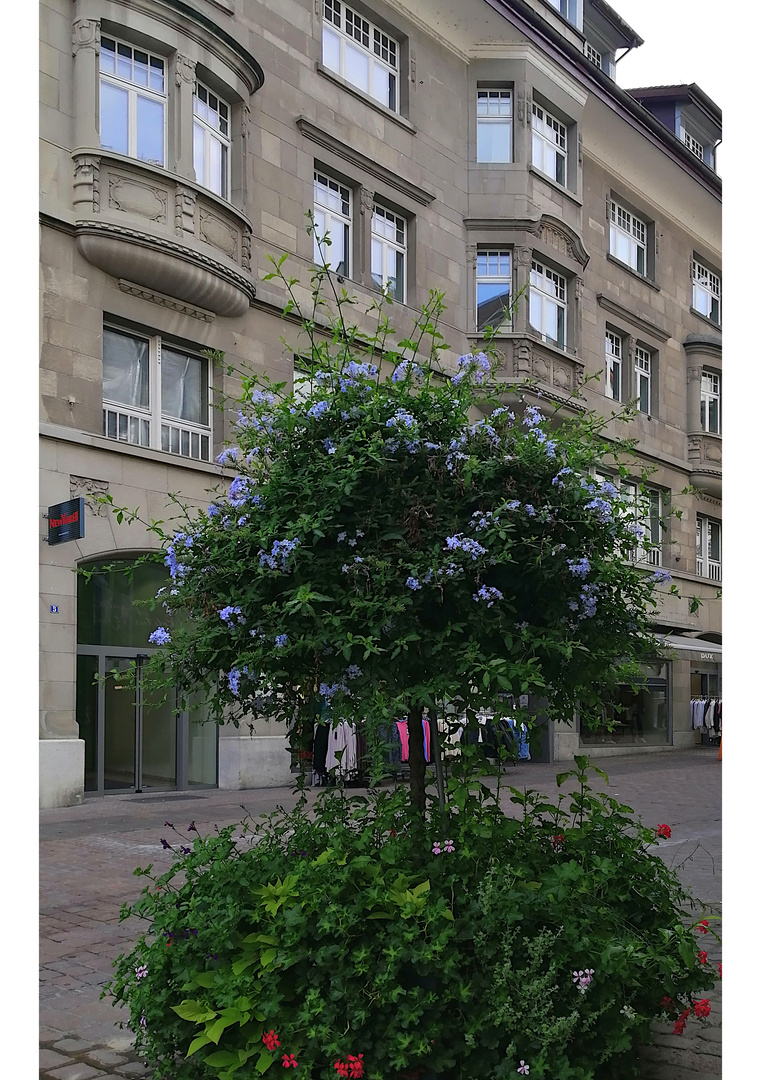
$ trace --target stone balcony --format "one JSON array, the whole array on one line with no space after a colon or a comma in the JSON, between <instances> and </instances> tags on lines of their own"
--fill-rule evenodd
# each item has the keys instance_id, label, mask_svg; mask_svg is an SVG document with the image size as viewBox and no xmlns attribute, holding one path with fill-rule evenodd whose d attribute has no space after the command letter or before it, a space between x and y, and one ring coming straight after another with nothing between
<instances>
[{"instance_id":1,"label":"stone balcony","mask_svg":"<svg viewBox=\"0 0 761 1080\"><path fill-rule=\"evenodd\" d=\"M234 317L244 314L256 292L251 272L251 223L241 211L184 177L177 176L160 168L102 150L83 150L74 153L73 201L77 250L92 264L117 279L122 290L145 295L168 307L211 321L215 316Z\"/></svg>"},{"instance_id":2,"label":"stone balcony","mask_svg":"<svg viewBox=\"0 0 761 1080\"><path fill-rule=\"evenodd\" d=\"M583 385L584 364L577 356L554 347L531 335L516 334L501 336L495 339L494 346L504 360L499 376L507 382L529 380L542 391L542 396L555 403L567 401L573 393ZM475 353L481 346L479 339L472 339L471 346ZM576 399L576 408L583 404L582 399Z\"/></svg>"},{"instance_id":3,"label":"stone balcony","mask_svg":"<svg viewBox=\"0 0 761 1080\"><path fill-rule=\"evenodd\" d=\"M720 500L722 493L722 436L702 431L688 434L688 460L690 467L690 481L694 487Z\"/></svg>"}]
</instances>

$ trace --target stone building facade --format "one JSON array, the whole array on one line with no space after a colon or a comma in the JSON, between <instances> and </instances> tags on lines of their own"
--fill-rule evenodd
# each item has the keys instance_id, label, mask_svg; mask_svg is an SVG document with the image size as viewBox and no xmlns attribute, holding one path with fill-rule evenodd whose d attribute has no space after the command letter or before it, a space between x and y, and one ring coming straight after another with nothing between
<instances>
[{"instance_id":1,"label":"stone building facade","mask_svg":"<svg viewBox=\"0 0 761 1080\"><path fill-rule=\"evenodd\" d=\"M200 507L226 475L213 461L232 434L224 397L236 391L226 365L243 363L290 383L297 343L295 326L282 320L284 293L264 278L270 256L288 252L293 273L306 279L313 243L303 227L308 209L330 224L336 269L359 299L371 301L382 282L396 293L395 319L403 331L431 288L446 293L445 333L455 355L477 348L489 312L523 289L512 324L500 335L507 376L531 375L551 402L583 384L585 407L608 414L633 397L641 407L625 434L635 436L654 502L646 528L661 532L658 561L700 606L664 594L657 625L674 650L648 673L648 691L630 700L620 733L601 745L574 722L546 733L545 756L565 760L581 745L594 745L596 756L647 746L665 750L691 744L690 698L720 695L721 463L721 184L714 167L722 114L696 85L623 91L616 81L616 58L643 41L601 0L281 0L41 0L41 533L49 507L85 496L84 537L61 544L41 543L41 801L44 806L76 804L88 793L213 785L242 787L284 783L291 772L283 735L264 723L218 733L140 695L118 694L107 672L145 658L150 615L130 601L156 592L155 570L140 566L132 576L82 578L76 569L106 563L130 564L158 543L139 521L119 525L97 495L167 522L174 513L168 492ZM211 362L203 350L224 351L225 365Z\"/></svg>"}]
</instances>

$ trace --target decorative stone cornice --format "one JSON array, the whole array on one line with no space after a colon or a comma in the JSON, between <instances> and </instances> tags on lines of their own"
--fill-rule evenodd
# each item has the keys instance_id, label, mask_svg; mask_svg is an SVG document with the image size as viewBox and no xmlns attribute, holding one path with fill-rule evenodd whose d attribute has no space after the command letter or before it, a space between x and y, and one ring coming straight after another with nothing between
<instances>
[{"instance_id":1,"label":"decorative stone cornice","mask_svg":"<svg viewBox=\"0 0 761 1080\"><path fill-rule=\"evenodd\" d=\"M122 292L132 295L185 315L207 322L213 322L216 317L214 312L184 302L178 299L126 280L120 278L117 285Z\"/></svg>"},{"instance_id":2,"label":"decorative stone cornice","mask_svg":"<svg viewBox=\"0 0 761 1080\"><path fill-rule=\"evenodd\" d=\"M435 194L421 187L352 147L320 128L301 115L295 122L297 127L303 136L349 163L380 180L415 202L427 207L435 198Z\"/></svg>"},{"instance_id":3,"label":"decorative stone cornice","mask_svg":"<svg viewBox=\"0 0 761 1080\"><path fill-rule=\"evenodd\" d=\"M587 251L580 236L563 221L551 215L545 214L537 217L509 218L464 218L463 223L468 231L476 231L497 233L508 238L510 242L525 248L531 236L547 246L555 249L565 259L571 259L585 268L591 256Z\"/></svg>"},{"instance_id":4,"label":"decorative stone cornice","mask_svg":"<svg viewBox=\"0 0 761 1080\"><path fill-rule=\"evenodd\" d=\"M722 355L722 340L713 336L701 334L690 334L685 339L683 343L683 347L687 355L691 357L699 354L705 356L720 360Z\"/></svg>"},{"instance_id":5,"label":"decorative stone cornice","mask_svg":"<svg viewBox=\"0 0 761 1080\"><path fill-rule=\"evenodd\" d=\"M668 331L658 326L642 316L633 312L605 294L597 294L597 302L604 309L633 325L649 336L664 342L668 341L671 336Z\"/></svg>"}]
</instances>

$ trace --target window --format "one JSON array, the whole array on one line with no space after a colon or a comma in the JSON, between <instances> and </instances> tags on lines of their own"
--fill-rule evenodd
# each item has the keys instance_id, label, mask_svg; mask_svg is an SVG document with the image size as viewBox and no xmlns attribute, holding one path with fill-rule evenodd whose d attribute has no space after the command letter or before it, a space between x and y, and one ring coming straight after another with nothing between
<instances>
[{"instance_id":1,"label":"window","mask_svg":"<svg viewBox=\"0 0 761 1080\"><path fill-rule=\"evenodd\" d=\"M582 23L582 13L583 3L579 0L547 0L550 6L559 12L564 19L579 29L581 29Z\"/></svg>"},{"instance_id":2,"label":"window","mask_svg":"<svg viewBox=\"0 0 761 1080\"><path fill-rule=\"evenodd\" d=\"M566 185L567 128L542 108L535 103L532 106L532 164L541 171L563 186Z\"/></svg>"},{"instance_id":3,"label":"window","mask_svg":"<svg viewBox=\"0 0 761 1080\"><path fill-rule=\"evenodd\" d=\"M548 341L562 349L566 347L566 305L567 283L565 278L553 270L540 264L536 261L532 261L530 277L529 300L529 324L542 335L543 340Z\"/></svg>"},{"instance_id":4,"label":"window","mask_svg":"<svg viewBox=\"0 0 761 1080\"><path fill-rule=\"evenodd\" d=\"M615 201L611 200L610 209L610 254L642 275L647 273L647 224Z\"/></svg>"},{"instance_id":5,"label":"window","mask_svg":"<svg viewBox=\"0 0 761 1080\"><path fill-rule=\"evenodd\" d=\"M222 198L229 199L230 107L202 83L196 83L193 96L193 158L196 181Z\"/></svg>"},{"instance_id":6,"label":"window","mask_svg":"<svg viewBox=\"0 0 761 1080\"><path fill-rule=\"evenodd\" d=\"M682 140L691 152L703 162L705 156L703 144L697 139L683 128L681 130Z\"/></svg>"},{"instance_id":7,"label":"window","mask_svg":"<svg viewBox=\"0 0 761 1080\"><path fill-rule=\"evenodd\" d=\"M324 0L323 45L323 62L326 67L391 110L399 111L398 86L399 44L383 31L358 14L340 0Z\"/></svg>"},{"instance_id":8,"label":"window","mask_svg":"<svg viewBox=\"0 0 761 1080\"><path fill-rule=\"evenodd\" d=\"M585 43L585 54L587 58L601 70L603 70L603 58L601 53L588 42Z\"/></svg>"},{"instance_id":9,"label":"window","mask_svg":"<svg viewBox=\"0 0 761 1080\"><path fill-rule=\"evenodd\" d=\"M721 580L721 523L702 515L697 515L696 532L696 573L700 576L707 577L712 580Z\"/></svg>"},{"instance_id":10,"label":"window","mask_svg":"<svg viewBox=\"0 0 761 1080\"><path fill-rule=\"evenodd\" d=\"M512 159L512 94L510 90L495 90L479 89L477 93L477 161L487 163L509 163Z\"/></svg>"},{"instance_id":11,"label":"window","mask_svg":"<svg viewBox=\"0 0 761 1080\"><path fill-rule=\"evenodd\" d=\"M317 265L327 265L338 274L350 277L351 217L351 194L348 188L320 171L314 170L314 218L315 222L314 243L314 258ZM318 243L327 235L328 239L320 251Z\"/></svg>"},{"instance_id":12,"label":"window","mask_svg":"<svg viewBox=\"0 0 761 1080\"><path fill-rule=\"evenodd\" d=\"M622 401L622 338L617 334L611 331L606 331L605 338L605 383L604 388L605 396L617 401Z\"/></svg>"},{"instance_id":13,"label":"window","mask_svg":"<svg viewBox=\"0 0 761 1080\"><path fill-rule=\"evenodd\" d=\"M703 371L701 382L700 420L702 430L719 435L721 431L721 375Z\"/></svg>"},{"instance_id":14,"label":"window","mask_svg":"<svg viewBox=\"0 0 761 1080\"><path fill-rule=\"evenodd\" d=\"M634 363L635 389L635 397L637 398L639 411L650 414L652 397L651 391L652 367L652 356L650 351L640 345L636 345Z\"/></svg>"},{"instance_id":15,"label":"window","mask_svg":"<svg viewBox=\"0 0 761 1080\"><path fill-rule=\"evenodd\" d=\"M476 288L477 320L477 329L482 330L489 326L496 327L504 323L504 328L509 330L511 290L511 252L507 250L490 250L478 250L477 257Z\"/></svg>"},{"instance_id":16,"label":"window","mask_svg":"<svg viewBox=\"0 0 761 1080\"><path fill-rule=\"evenodd\" d=\"M697 260L693 258L693 298L692 305L695 310L718 325L721 323L721 280L718 274L710 270Z\"/></svg>"},{"instance_id":17,"label":"window","mask_svg":"<svg viewBox=\"0 0 761 1080\"><path fill-rule=\"evenodd\" d=\"M627 551L628 557L634 562L646 562L650 565L660 566L662 559L661 547L663 539L663 531L661 521L663 513L663 501L662 492L653 488L646 488L643 494L636 483L622 482L620 486L622 493L632 504L631 517L632 523L638 530L638 542ZM655 546L646 551L642 541L646 541Z\"/></svg>"},{"instance_id":18,"label":"window","mask_svg":"<svg viewBox=\"0 0 761 1080\"><path fill-rule=\"evenodd\" d=\"M103 432L105 436L135 445L148 447L204 461L210 461L211 433L209 398L209 360L164 342L157 336L142 336L111 328L103 328Z\"/></svg>"},{"instance_id":19,"label":"window","mask_svg":"<svg viewBox=\"0 0 761 1080\"><path fill-rule=\"evenodd\" d=\"M374 283L380 288L386 290L391 297L404 304L406 295L405 266L407 250L407 232L405 220L395 213L375 203L372 210L371 232L371 275Z\"/></svg>"},{"instance_id":20,"label":"window","mask_svg":"<svg viewBox=\"0 0 761 1080\"><path fill-rule=\"evenodd\" d=\"M100 127L102 147L155 165L165 166L165 117L166 111L165 60L104 35L101 39L100 58Z\"/></svg>"}]
</instances>

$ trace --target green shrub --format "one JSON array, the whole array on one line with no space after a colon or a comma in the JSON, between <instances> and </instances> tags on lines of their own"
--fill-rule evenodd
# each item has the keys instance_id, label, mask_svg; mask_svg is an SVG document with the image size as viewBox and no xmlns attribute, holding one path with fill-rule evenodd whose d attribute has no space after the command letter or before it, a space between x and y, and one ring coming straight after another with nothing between
<instances>
[{"instance_id":1,"label":"green shrub","mask_svg":"<svg viewBox=\"0 0 761 1080\"><path fill-rule=\"evenodd\" d=\"M507 817L491 790L478 782L451 782L455 810L444 828L438 818L421 827L405 789L352 797L330 788L295 808L174 846L177 857L169 872L154 878L138 901L121 913L146 918L151 925L130 953L119 958L109 992L127 1005L140 1048L161 1077L245 1079L295 1066L306 1077L366 1076L371 1080L438 1076L461 1080L494 1080L528 1074L535 1080L610 1080L636 1075L635 1042L648 1039L650 1022L664 1013L663 998L671 998L673 1015L692 1007L692 993L713 985L714 974L699 955L698 923L685 917L688 898L674 874L651 849L657 833L632 819L630 808L588 790L587 760L579 757L574 775L580 787L555 803L536 792L510 791L523 816Z\"/></svg>"}]
</instances>

